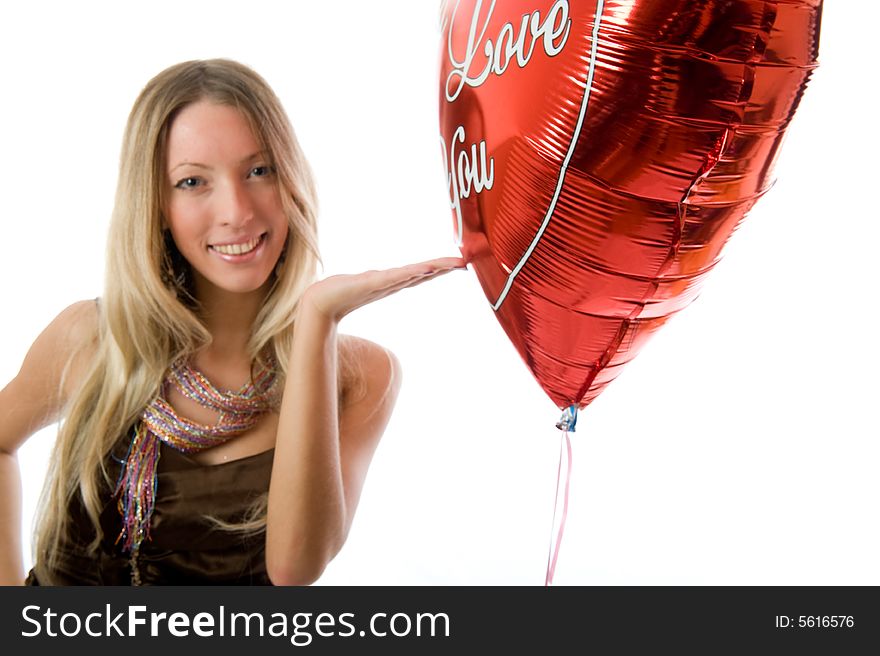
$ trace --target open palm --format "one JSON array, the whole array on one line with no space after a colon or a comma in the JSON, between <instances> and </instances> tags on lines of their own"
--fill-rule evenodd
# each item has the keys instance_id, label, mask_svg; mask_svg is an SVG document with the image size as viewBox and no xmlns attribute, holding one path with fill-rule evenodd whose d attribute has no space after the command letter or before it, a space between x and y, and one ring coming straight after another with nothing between
<instances>
[{"instance_id":1,"label":"open palm","mask_svg":"<svg viewBox=\"0 0 880 656\"><path fill-rule=\"evenodd\" d=\"M412 287L454 270L466 268L463 258L445 257L385 270L372 270L357 274L344 274L331 276L313 284L307 289L302 301L329 318L338 321L351 312L358 308L407 288Z\"/></svg>"}]
</instances>

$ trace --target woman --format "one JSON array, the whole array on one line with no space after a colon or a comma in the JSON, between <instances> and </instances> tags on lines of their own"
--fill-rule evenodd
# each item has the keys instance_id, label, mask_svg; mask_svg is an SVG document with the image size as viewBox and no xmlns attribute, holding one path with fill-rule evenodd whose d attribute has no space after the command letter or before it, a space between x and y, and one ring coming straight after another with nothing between
<instances>
[{"instance_id":1,"label":"woman","mask_svg":"<svg viewBox=\"0 0 880 656\"><path fill-rule=\"evenodd\" d=\"M0 427L0 583L21 582L19 474L14 453L34 431L62 418L36 535L36 564L27 581L36 584L268 583L298 585L314 582L345 541L374 450L390 416L400 382L399 365L388 351L367 341L336 334L339 321L356 308L464 265L460 258L445 258L391 270L313 280L318 259L314 189L309 170L278 99L264 81L247 67L224 59L176 64L149 82L134 104L125 133L115 208L110 227L106 289L101 300L76 303L61 313L34 342L17 377L0 394L5 420Z\"/></svg>"}]
</instances>

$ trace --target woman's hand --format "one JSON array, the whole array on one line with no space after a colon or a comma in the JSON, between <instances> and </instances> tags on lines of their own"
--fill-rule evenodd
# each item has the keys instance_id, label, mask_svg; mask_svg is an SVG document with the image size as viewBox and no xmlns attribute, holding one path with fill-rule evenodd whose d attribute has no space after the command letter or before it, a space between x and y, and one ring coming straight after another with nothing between
<instances>
[{"instance_id":1,"label":"woman's hand","mask_svg":"<svg viewBox=\"0 0 880 656\"><path fill-rule=\"evenodd\" d=\"M302 299L303 306L319 313L329 319L337 322L355 309L395 293L403 289L417 285L454 270L466 268L465 262L463 258L446 257L386 270L370 271L358 274L334 275L311 285L306 291Z\"/></svg>"},{"instance_id":2,"label":"woman's hand","mask_svg":"<svg viewBox=\"0 0 880 656\"><path fill-rule=\"evenodd\" d=\"M275 585L307 585L318 579L346 539L374 451L390 417L400 380L395 357L377 345L363 341L356 351L348 351L358 362L345 365L359 378L362 388L355 401L340 407L340 399L337 322L352 310L465 265L464 259L448 257L388 270L332 276L310 286L303 295L300 315L297 319L280 411L268 500L266 540L266 567L270 578Z\"/></svg>"}]
</instances>

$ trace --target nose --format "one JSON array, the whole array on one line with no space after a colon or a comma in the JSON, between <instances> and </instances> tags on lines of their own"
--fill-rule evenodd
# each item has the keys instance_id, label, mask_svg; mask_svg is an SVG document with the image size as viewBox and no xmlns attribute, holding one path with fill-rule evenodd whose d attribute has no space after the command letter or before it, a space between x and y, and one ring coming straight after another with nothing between
<instances>
[{"instance_id":1,"label":"nose","mask_svg":"<svg viewBox=\"0 0 880 656\"><path fill-rule=\"evenodd\" d=\"M235 180L228 180L222 187L220 192L217 196L217 216L222 226L239 227L248 223L254 216L254 204L246 185L243 181Z\"/></svg>"}]
</instances>

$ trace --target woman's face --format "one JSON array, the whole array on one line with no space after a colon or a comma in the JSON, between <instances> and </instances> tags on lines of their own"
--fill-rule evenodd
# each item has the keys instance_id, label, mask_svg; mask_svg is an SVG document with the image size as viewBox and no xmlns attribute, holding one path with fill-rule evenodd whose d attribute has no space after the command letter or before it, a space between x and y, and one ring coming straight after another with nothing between
<instances>
[{"instance_id":1,"label":"woman's face","mask_svg":"<svg viewBox=\"0 0 880 656\"><path fill-rule=\"evenodd\" d=\"M247 293L259 290L267 284L284 246L289 226L282 208L276 176L269 154L263 151L243 115L235 108L203 100L185 107L173 120L168 134L166 171L168 188L165 212L166 222L178 249L193 268L196 294L200 296L214 288L230 292Z\"/></svg>"}]
</instances>

